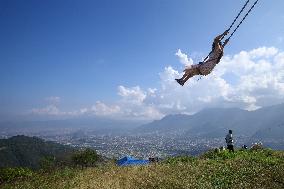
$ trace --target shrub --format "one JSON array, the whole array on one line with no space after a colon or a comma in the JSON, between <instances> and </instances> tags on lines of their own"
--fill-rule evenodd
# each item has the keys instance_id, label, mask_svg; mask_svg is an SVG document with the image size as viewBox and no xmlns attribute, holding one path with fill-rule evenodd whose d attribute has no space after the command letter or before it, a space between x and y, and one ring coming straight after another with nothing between
<instances>
[{"instance_id":1,"label":"shrub","mask_svg":"<svg viewBox=\"0 0 284 189\"><path fill-rule=\"evenodd\" d=\"M79 165L83 167L94 166L96 165L96 163L99 159L99 157L95 150L94 150L87 148L87 149L80 151L76 153L72 156L72 160L75 165Z\"/></svg>"},{"instance_id":2,"label":"shrub","mask_svg":"<svg viewBox=\"0 0 284 189\"><path fill-rule=\"evenodd\" d=\"M39 163L40 164L40 168L43 170L48 171L46 170L50 170L56 166L55 163L56 165L55 157L49 156L42 158Z\"/></svg>"},{"instance_id":3,"label":"shrub","mask_svg":"<svg viewBox=\"0 0 284 189\"><path fill-rule=\"evenodd\" d=\"M251 150L260 150L264 149L264 148L261 142L257 143L255 143L251 146Z\"/></svg>"},{"instance_id":4,"label":"shrub","mask_svg":"<svg viewBox=\"0 0 284 189\"><path fill-rule=\"evenodd\" d=\"M17 167L15 168L1 168L0 171L0 183L7 182L9 182L17 178L20 178L32 176L33 172L28 168Z\"/></svg>"},{"instance_id":5,"label":"shrub","mask_svg":"<svg viewBox=\"0 0 284 189\"><path fill-rule=\"evenodd\" d=\"M234 153L230 152L227 150L219 151L211 150L207 152L202 155L201 156L202 159L210 159L223 160L230 159L234 158L239 155L239 151L235 151Z\"/></svg>"}]
</instances>

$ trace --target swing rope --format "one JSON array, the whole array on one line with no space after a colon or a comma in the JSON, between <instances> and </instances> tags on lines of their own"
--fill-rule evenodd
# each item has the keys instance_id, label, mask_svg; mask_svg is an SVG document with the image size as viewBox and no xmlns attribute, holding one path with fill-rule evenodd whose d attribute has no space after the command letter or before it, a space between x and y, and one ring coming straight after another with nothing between
<instances>
[{"instance_id":1,"label":"swing rope","mask_svg":"<svg viewBox=\"0 0 284 189\"><path fill-rule=\"evenodd\" d=\"M230 31L233 26L234 25L236 21L239 17L243 11L246 7L250 0L247 0L245 4L239 12L237 16L235 18L231 25L229 27L228 31ZM224 36L220 39L222 40L225 36Z\"/></svg>"},{"instance_id":2,"label":"swing rope","mask_svg":"<svg viewBox=\"0 0 284 189\"><path fill-rule=\"evenodd\" d=\"M234 34L243 22L247 17L249 14L253 9L258 2L260 0L256 0L249 10L238 25L237 26L231 34L226 40L228 40L229 42L230 39Z\"/></svg>"}]
</instances>

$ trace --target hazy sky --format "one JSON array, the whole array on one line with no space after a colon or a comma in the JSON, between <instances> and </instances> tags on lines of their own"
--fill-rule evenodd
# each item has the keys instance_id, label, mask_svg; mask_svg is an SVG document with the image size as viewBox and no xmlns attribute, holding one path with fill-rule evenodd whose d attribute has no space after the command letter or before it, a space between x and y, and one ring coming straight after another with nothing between
<instances>
[{"instance_id":1,"label":"hazy sky","mask_svg":"<svg viewBox=\"0 0 284 189\"><path fill-rule=\"evenodd\" d=\"M86 115L96 115L124 119L157 119L169 113L193 113L207 107L237 107L250 110L284 101L284 0L260 0L257 6L232 39L225 50L225 57L210 76L204 78L198 82L194 78L183 87L178 86L173 79L180 77L185 63L197 62L207 55L214 37L225 30L231 23L245 1L227 0L108 0L49 0L43 1L33 0L0 0L0 119L6 119L15 115L67 117Z\"/></svg>"}]
</instances>

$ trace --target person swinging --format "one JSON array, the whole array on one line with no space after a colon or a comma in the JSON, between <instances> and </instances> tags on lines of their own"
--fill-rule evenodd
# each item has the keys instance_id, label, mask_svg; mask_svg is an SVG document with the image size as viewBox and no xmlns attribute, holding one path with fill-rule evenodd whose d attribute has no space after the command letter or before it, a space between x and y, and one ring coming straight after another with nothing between
<instances>
[{"instance_id":1,"label":"person swinging","mask_svg":"<svg viewBox=\"0 0 284 189\"><path fill-rule=\"evenodd\" d=\"M185 69L184 71L184 75L179 79L175 79L182 87L188 79L196 75L201 75L205 76L211 73L214 68L220 61L223 55L223 51L226 44L228 43L229 39L225 40L226 41L222 44L221 40L229 33L229 30L226 30L224 33L215 37L214 41L212 45L212 50L209 55L205 59L203 62L199 62L199 64L192 65L192 66Z\"/></svg>"}]
</instances>

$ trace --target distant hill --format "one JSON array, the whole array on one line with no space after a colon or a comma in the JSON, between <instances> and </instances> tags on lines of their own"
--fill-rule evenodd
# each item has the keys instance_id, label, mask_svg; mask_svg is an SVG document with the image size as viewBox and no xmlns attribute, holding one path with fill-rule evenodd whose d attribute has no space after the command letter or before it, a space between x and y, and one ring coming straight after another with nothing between
<instances>
[{"instance_id":1,"label":"distant hill","mask_svg":"<svg viewBox=\"0 0 284 189\"><path fill-rule=\"evenodd\" d=\"M284 134L283 136L284 130L284 124L278 124L280 125L275 124L275 125L270 126L263 129L258 130L253 136L254 138L263 139L268 139L272 138L277 139L283 139L284 141Z\"/></svg>"},{"instance_id":2,"label":"distant hill","mask_svg":"<svg viewBox=\"0 0 284 189\"><path fill-rule=\"evenodd\" d=\"M252 136L257 132L261 130L264 132L270 128L276 128L280 125L284 125L284 104L277 105L263 108L253 111L248 111L235 108L226 109L222 108L218 108L208 109L201 111L193 115L169 115L160 120L154 121L148 124L143 125L136 130L138 132L161 132L176 131L181 130L185 132L187 136L192 136L215 137L219 137L224 136L224 132L227 132L228 129L232 129L236 133L239 135L243 135ZM278 129L275 134L284 136L284 129ZM274 137L274 135L271 131L270 137ZM280 132L281 134L277 133Z\"/></svg>"},{"instance_id":3,"label":"distant hill","mask_svg":"<svg viewBox=\"0 0 284 189\"><path fill-rule=\"evenodd\" d=\"M192 118L192 117L187 115L181 114L177 114L175 115L170 115L166 116L160 120L156 120L152 122L141 126L136 129L136 131L143 132L166 131L173 131L177 129L179 130L183 130L188 129L191 127L190 122Z\"/></svg>"},{"instance_id":4,"label":"distant hill","mask_svg":"<svg viewBox=\"0 0 284 189\"><path fill-rule=\"evenodd\" d=\"M53 142L47 142L41 139L36 137L19 136L15 136L8 139L0 139L0 167L21 167L38 168L41 160L46 157L54 157L58 159L63 159L69 154L73 153L76 149Z\"/></svg>"},{"instance_id":5,"label":"distant hill","mask_svg":"<svg viewBox=\"0 0 284 189\"><path fill-rule=\"evenodd\" d=\"M272 124L271 126L258 130L251 138L251 140L256 140L261 141L268 147L275 149L284 150L284 124Z\"/></svg>"}]
</instances>

